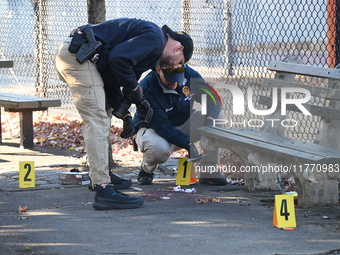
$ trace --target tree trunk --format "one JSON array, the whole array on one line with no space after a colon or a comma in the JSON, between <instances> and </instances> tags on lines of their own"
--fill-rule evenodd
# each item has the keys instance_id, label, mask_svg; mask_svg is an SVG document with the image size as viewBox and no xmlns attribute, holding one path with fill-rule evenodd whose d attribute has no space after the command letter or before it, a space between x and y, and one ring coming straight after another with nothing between
<instances>
[{"instance_id":1,"label":"tree trunk","mask_svg":"<svg viewBox=\"0 0 340 255\"><path fill-rule=\"evenodd\" d=\"M105 0L89 0L87 1L88 17L88 23L91 24L97 24L105 21L106 19L106 13L105 4Z\"/></svg>"}]
</instances>

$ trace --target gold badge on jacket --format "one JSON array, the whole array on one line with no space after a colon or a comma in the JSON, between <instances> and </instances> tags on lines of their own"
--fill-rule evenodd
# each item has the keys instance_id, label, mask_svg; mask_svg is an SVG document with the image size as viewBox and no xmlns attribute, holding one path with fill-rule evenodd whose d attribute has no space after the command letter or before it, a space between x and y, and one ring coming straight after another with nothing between
<instances>
[{"instance_id":1,"label":"gold badge on jacket","mask_svg":"<svg viewBox=\"0 0 340 255\"><path fill-rule=\"evenodd\" d=\"M183 86L182 90L183 94L185 94L187 97L190 93L190 88L187 86Z\"/></svg>"},{"instance_id":2,"label":"gold badge on jacket","mask_svg":"<svg viewBox=\"0 0 340 255\"><path fill-rule=\"evenodd\" d=\"M182 89L182 93L187 97L183 100L191 100L191 99L194 94L193 92L191 95L190 91L190 87L188 86L184 86Z\"/></svg>"}]
</instances>

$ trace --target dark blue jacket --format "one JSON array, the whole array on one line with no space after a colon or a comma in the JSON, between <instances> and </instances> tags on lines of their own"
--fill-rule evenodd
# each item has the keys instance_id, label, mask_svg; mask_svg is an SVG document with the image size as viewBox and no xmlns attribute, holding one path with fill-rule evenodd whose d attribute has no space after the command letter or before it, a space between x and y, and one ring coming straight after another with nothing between
<instances>
[{"instance_id":1,"label":"dark blue jacket","mask_svg":"<svg viewBox=\"0 0 340 255\"><path fill-rule=\"evenodd\" d=\"M110 104L113 108L118 104L122 95L121 87L128 92L134 89L138 85L138 81L142 73L153 68L163 52L167 39L159 26L151 22L137 19L120 18L93 25L87 25L80 28L84 31L88 27L92 28L96 39L102 42L102 46L99 52L101 56L99 63L97 64L97 68L103 78L105 90Z\"/></svg>"},{"instance_id":2,"label":"dark blue jacket","mask_svg":"<svg viewBox=\"0 0 340 255\"><path fill-rule=\"evenodd\" d=\"M221 101L218 95L214 89L204 81L200 74L190 67L187 67L185 73L186 83L180 86L175 90L168 90L162 85L156 72L152 71L139 83L143 88L145 96L153 110L153 116L151 121L148 126L153 129L162 137L172 144L188 150L190 140L188 136L174 127L184 124L189 119L192 108L193 101L201 102L201 94L207 94L207 115L217 119L221 109ZM134 122L137 127L145 126L144 122L141 118L141 113L137 111L134 118Z\"/></svg>"}]
</instances>

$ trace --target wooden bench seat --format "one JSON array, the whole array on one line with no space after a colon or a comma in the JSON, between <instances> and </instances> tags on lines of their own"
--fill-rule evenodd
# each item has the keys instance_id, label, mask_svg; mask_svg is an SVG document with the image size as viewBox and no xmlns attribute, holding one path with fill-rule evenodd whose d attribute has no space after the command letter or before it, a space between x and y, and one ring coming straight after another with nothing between
<instances>
[{"instance_id":1,"label":"wooden bench seat","mask_svg":"<svg viewBox=\"0 0 340 255\"><path fill-rule=\"evenodd\" d=\"M276 135L265 131L260 131L252 129L243 129L241 130L218 127L208 127L204 126L199 128L202 135L208 137L213 140L213 143L220 147L226 147L232 150L232 148L238 146L249 149L272 155L276 157L282 157L281 162L288 161L284 164L293 170L295 168L304 164L340 164L340 151L336 149L316 144Z\"/></svg>"},{"instance_id":2,"label":"wooden bench seat","mask_svg":"<svg viewBox=\"0 0 340 255\"><path fill-rule=\"evenodd\" d=\"M61 106L61 101L58 99L43 98L39 97L30 96L15 94L4 93L0 93L0 107L3 107L5 111L12 112L20 112L20 147L27 149L33 149L34 145L33 140L33 111L43 111L48 109L48 107L57 107ZM2 141L1 125L0 127L0 144ZM1 124L1 114L0 116L0 126Z\"/></svg>"}]
</instances>

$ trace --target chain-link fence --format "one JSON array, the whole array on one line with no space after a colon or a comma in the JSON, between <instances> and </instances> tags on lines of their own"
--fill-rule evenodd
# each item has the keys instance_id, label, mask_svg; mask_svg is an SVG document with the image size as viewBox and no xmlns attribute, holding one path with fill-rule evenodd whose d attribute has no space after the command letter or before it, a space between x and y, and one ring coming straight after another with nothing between
<instances>
[{"instance_id":1,"label":"chain-link fence","mask_svg":"<svg viewBox=\"0 0 340 255\"><path fill-rule=\"evenodd\" d=\"M339 3L335 0L324 1L318 0L253 1L243 0L187 0L162 2L154 0L106 0L106 20L121 17L141 18L152 21L161 26L166 23L175 30L183 29L191 35L195 44L194 54L189 64L201 73L204 78L212 84L226 84L235 85L244 90L245 94L248 86L254 89L253 106L262 109L258 102L258 94L267 93L261 86L263 77L274 76L266 68L270 61L275 60L280 61L289 55L301 58L304 64L328 67L334 67L339 61L339 43L340 39L339 24ZM1 9L0 32L0 59L9 59L14 61L14 68L0 70L0 92L7 92L42 96L62 99L62 107L50 110L51 114L65 113L71 118L78 118L66 85L59 80L54 68L53 59L58 47L74 28L87 22L87 0L66 1L52 0L0 0ZM301 138L311 142L318 126L318 119L301 116L297 113L288 113L304 122L304 129L287 129L287 135ZM223 110L226 118L240 123L240 117L232 115L231 95L226 89L218 89L224 103ZM247 110L244 117L248 120L263 119L259 116L254 116ZM248 127L242 124L239 128Z\"/></svg>"}]
</instances>

